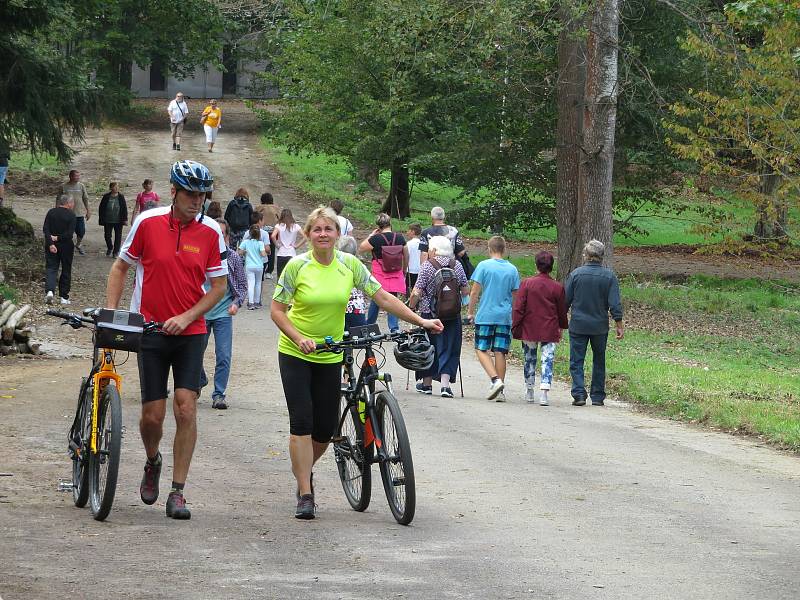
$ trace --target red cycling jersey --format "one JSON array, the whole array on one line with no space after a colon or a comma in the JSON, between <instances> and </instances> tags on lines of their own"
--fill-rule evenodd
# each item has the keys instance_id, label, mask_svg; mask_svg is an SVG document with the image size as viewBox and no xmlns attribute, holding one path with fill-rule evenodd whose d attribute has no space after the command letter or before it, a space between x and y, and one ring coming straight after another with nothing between
<instances>
[{"instance_id":1,"label":"red cycling jersey","mask_svg":"<svg viewBox=\"0 0 800 600\"><path fill-rule=\"evenodd\" d=\"M120 258L136 267L135 287L131 302L131 311L142 313L146 320L163 322L192 308L205 294L203 285L208 278L227 276L226 246L218 223L207 217L199 217L187 225L183 225L172 217L172 206L150 209L137 217L119 253ZM182 335L206 333L205 319L201 317L185 328Z\"/></svg>"}]
</instances>

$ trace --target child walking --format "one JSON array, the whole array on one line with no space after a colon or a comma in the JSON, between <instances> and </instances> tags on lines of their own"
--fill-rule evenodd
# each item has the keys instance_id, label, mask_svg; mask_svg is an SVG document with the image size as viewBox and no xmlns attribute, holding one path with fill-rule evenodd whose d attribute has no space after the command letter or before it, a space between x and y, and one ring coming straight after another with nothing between
<instances>
[{"instance_id":1,"label":"child walking","mask_svg":"<svg viewBox=\"0 0 800 600\"><path fill-rule=\"evenodd\" d=\"M408 250L408 262L406 278L407 290L407 296L409 296L414 287L420 271L420 252L419 248L421 231L421 225L418 223L412 223L409 227L406 233L408 239L406 246Z\"/></svg>"},{"instance_id":2,"label":"child walking","mask_svg":"<svg viewBox=\"0 0 800 600\"><path fill-rule=\"evenodd\" d=\"M548 393L551 387L553 372L553 363L556 347L561 338L561 330L568 327L566 304L564 286L550 277L554 262L553 254L542 250L535 257L538 275L524 279L517 294L512 317L512 332L514 338L522 340L524 355L524 374L527 391L526 400L530 403L535 402L534 390L537 361L537 350L541 348L541 394L539 400L540 405L545 406L549 404Z\"/></svg>"},{"instance_id":3,"label":"child walking","mask_svg":"<svg viewBox=\"0 0 800 600\"><path fill-rule=\"evenodd\" d=\"M238 251L245 259L245 267L247 280L248 296L248 310L253 310L261 307L261 275L263 268L263 258L267 256L267 251L264 243L261 239L261 231L258 224L252 224L249 230L249 239L244 240L240 243Z\"/></svg>"},{"instance_id":4,"label":"child walking","mask_svg":"<svg viewBox=\"0 0 800 600\"><path fill-rule=\"evenodd\" d=\"M305 236L302 233L301 227L296 223L294 218L290 209L284 208L281 212L279 220L271 235L276 247L276 259L277 279L280 279L281 274L285 266L297 253L297 249L303 246L306 242Z\"/></svg>"}]
</instances>

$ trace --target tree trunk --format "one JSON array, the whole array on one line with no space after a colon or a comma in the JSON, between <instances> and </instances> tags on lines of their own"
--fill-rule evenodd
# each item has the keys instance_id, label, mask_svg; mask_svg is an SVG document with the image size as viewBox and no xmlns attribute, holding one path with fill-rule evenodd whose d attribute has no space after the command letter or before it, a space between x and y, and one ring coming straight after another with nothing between
<instances>
[{"instance_id":1,"label":"tree trunk","mask_svg":"<svg viewBox=\"0 0 800 600\"><path fill-rule=\"evenodd\" d=\"M613 176L618 85L618 45L619 7L621 0L598 0L593 9L587 41L587 68L583 128L583 155L581 163L578 205L579 209L580 245L592 239L596 239L604 243L606 248L604 264L609 267L613 262L613 217L612 208Z\"/></svg>"},{"instance_id":2,"label":"tree trunk","mask_svg":"<svg viewBox=\"0 0 800 600\"><path fill-rule=\"evenodd\" d=\"M562 281L580 262L580 253L575 250L579 246L578 207L578 192L585 78L585 45L579 33L583 18L573 13L572 6L566 1L560 8L560 15L564 27L560 34L558 48L557 119L556 144L557 148L556 161L556 211L558 258L558 278Z\"/></svg>"},{"instance_id":3,"label":"tree trunk","mask_svg":"<svg viewBox=\"0 0 800 600\"><path fill-rule=\"evenodd\" d=\"M765 240L785 239L788 235L788 204L780 198L777 193L783 178L780 173L776 173L770 169L769 172L763 173L760 177L759 191L762 195L762 200L757 207L758 220L754 229L754 234L757 239Z\"/></svg>"},{"instance_id":4,"label":"tree trunk","mask_svg":"<svg viewBox=\"0 0 800 600\"><path fill-rule=\"evenodd\" d=\"M358 176L362 181L366 182L373 191L380 192L385 192L385 191L379 180L379 170L373 165L362 164L357 167Z\"/></svg>"},{"instance_id":5,"label":"tree trunk","mask_svg":"<svg viewBox=\"0 0 800 600\"><path fill-rule=\"evenodd\" d=\"M393 218L399 218L403 219L410 216L409 171L406 160L400 159L395 159L391 172L391 183L389 193L381 208L382 212L389 214Z\"/></svg>"}]
</instances>

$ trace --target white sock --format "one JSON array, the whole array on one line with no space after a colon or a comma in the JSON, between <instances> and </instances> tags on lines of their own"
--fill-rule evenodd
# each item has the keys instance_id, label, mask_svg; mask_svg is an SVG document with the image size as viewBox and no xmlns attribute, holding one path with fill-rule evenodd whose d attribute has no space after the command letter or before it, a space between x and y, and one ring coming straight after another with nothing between
<instances>
[{"instance_id":1,"label":"white sock","mask_svg":"<svg viewBox=\"0 0 800 600\"><path fill-rule=\"evenodd\" d=\"M442 374L441 373L440 378L441 387L449 387L450 385L450 378L449 374Z\"/></svg>"}]
</instances>

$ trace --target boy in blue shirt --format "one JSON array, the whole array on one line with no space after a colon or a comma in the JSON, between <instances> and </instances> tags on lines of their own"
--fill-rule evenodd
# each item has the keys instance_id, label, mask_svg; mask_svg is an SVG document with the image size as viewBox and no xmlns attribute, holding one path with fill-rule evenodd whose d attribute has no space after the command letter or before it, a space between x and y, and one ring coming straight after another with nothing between
<instances>
[{"instance_id":1,"label":"boy in blue shirt","mask_svg":"<svg viewBox=\"0 0 800 600\"><path fill-rule=\"evenodd\" d=\"M488 240L489 259L480 262L471 277L473 284L471 289L468 312L468 320L475 322L475 347L478 360L492 381L486 399L504 402L505 398L503 393L506 370L506 356L511 344L511 329L514 298L520 285L520 276L515 266L503 258L505 251L505 239L500 236L494 236ZM480 299L477 315L474 310Z\"/></svg>"}]
</instances>

